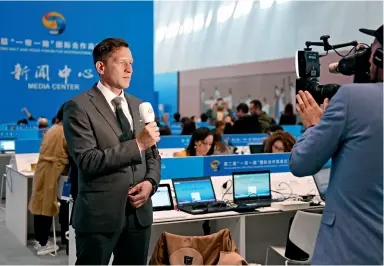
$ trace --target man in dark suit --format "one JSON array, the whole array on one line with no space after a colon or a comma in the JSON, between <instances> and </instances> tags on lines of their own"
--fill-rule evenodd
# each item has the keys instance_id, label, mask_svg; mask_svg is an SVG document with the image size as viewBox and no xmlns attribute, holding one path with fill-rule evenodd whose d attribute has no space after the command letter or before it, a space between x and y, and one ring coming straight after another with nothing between
<instances>
[{"instance_id":1,"label":"man in dark suit","mask_svg":"<svg viewBox=\"0 0 384 266\"><path fill-rule=\"evenodd\" d=\"M228 134L248 134L261 133L261 130L259 122L257 116L251 116L248 114L249 110L248 106L244 103L240 103L237 107L237 115L238 119L235 121L233 126L231 128L229 133L228 131L228 127L227 130Z\"/></svg>"},{"instance_id":2,"label":"man in dark suit","mask_svg":"<svg viewBox=\"0 0 384 266\"><path fill-rule=\"evenodd\" d=\"M153 219L152 206L150 197L156 190L160 180L160 157L150 149L159 139L159 129L154 122L147 125L140 125L139 106L140 100L124 92L123 89L129 87L132 71L133 58L127 43L121 39L108 38L99 43L94 49L93 56L95 66L101 80L88 91L75 97L66 104L64 115L64 128L70 154L78 167L79 174L77 199L74 207L73 226L76 232L77 265L107 265L113 252L114 258L113 264L122 265L143 265L147 263L148 249Z\"/></svg>"}]
</instances>

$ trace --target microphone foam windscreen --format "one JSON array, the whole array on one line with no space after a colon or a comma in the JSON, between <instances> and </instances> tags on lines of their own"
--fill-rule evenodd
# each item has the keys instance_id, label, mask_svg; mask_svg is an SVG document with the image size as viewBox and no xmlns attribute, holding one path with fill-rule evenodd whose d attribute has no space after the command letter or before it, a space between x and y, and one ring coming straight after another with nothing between
<instances>
[{"instance_id":1,"label":"microphone foam windscreen","mask_svg":"<svg viewBox=\"0 0 384 266\"><path fill-rule=\"evenodd\" d=\"M145 124L156 121L155 120L155 114L153 109L151 103L147 102L144 102L139 105L140 118Z\"/></svg>"}]
</instances>

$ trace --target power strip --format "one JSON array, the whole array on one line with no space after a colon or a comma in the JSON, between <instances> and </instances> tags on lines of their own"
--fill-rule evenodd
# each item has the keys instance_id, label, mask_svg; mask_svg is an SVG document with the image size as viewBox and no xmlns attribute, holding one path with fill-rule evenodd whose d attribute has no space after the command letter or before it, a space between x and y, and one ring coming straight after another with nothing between
<instances>
[{"instance_id":1,"label":"power strip","mask_svg":"<svg viewBox=\"0 0 384 266\"><path fill-rule=\"evenodd\" d=\"M310 207L310 203L309 202L297 201L284 201L282 202L272 202L271 205L272 208L278 209L282 211L288 211L295 210L306 209Z\"/></svg>"}]
</instances>

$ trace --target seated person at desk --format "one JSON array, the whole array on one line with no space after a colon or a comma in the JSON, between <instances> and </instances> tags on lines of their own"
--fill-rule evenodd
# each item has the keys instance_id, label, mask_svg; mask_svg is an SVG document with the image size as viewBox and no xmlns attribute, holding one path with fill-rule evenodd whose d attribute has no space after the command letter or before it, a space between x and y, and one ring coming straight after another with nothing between
<instances>
[{"instance_id":1,"label":"seated person at desk","mask_svg":"<svg viewBox=\"0 0 384 266\"><path fill-rule=\"evenodd\" d=\"M214 132L209 129L206 127L201 127L197 129L196 129L194 133L192 135L190 142L188 146L185 150L175 154L175 157L198 156L201 156L212 155L214 151L215 146L214 143Z\"/></svg>"},{"instance_id":2,"label":"seated person at desk","mask_svg":"<svg viewBox=\"0 0 384 266\"><path fill-rule=\"evenodd\" d=\"M41 144L39 157L33 179L32 195L31 196L28 209L34 216L34 227L36 240L35 247L37 251L37 255L45 255L58 250L58 246L55 244L48 241L49 234L54 216L58 216L59 212L59 208L56 194L58 178L59 179L61 175L67 175L69 164L67 149L67 144L64 135L64 131L62 123L63 115L63 105L58 112L57 116L60 121L59 123L51 127L45 134Z\"/></svg>"},{"instance_id":3,"label":"seated person at desk","mask_svg":"<svg viewBox=\"0 0 384 266\"><path fill-rule=\"evenodd\" d=\"M293 105L290 103L288 103L285 107L284 114L281 115L279 121L279 125L295 125L296 123L296 116L293 111Z\"/></svg>"},{"instance_id":4,"label":"seated person at desk","mask_svg":"<svg viewBox=\"0 0 384 266\"><path fill-rule=\"evenodd\" d=\"M222 134L219 132L218 128L214 137L215 147L213 155L227 155L234 154L234 148L230 146L226 145L222 142ZM216 124L220 122L224 122L222 121L218 121Z\"/></svg>"},{"instance_id":5,"label":"seated person at desk","mask_svg":"<svg viewBox=\"0 0 384 266\"><path fill-rule=\"evenodd\" d=\"M265 149L265 153L278 153L291 152L291 151L293 147L296 142L295 138L290 134L287 132L278 131L270 136L267 141Z\"/></svg>"},{"instance_id":6,"label":"seated person at desk","mask_svg":"<svg viewBox=\"0 0 384 266\"><path fill-rule=\"evenodd\" d=\"M195 123L192 119L188 118L183 118L182 123L181 125L182 129L181 135L192 135L194 131L195 133L196 128L196 124Z\"/></svg>"},{"instance_id":7,"label":"seated person at desk","mask_svg":"<svg viewBox=\"0 0 384 266\"><path fill-rule=\"evenodd\" d=\"M47 129L49 127L49 123L47 118L42 117L38 119L38 129L43 130Z\"/></svg>"}]
</instances>

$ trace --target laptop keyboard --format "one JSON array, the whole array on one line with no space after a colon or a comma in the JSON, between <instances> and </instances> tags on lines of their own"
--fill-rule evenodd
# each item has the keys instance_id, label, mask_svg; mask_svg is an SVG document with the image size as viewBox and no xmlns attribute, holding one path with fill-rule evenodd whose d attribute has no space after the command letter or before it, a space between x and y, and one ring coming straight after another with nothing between
<instances>
[{"instance_id":1,"label":"laptop keyboard","mask_svg":"<svg viewBox=\"0 0 384 266\"><path fill-rule=\"evenodd\" d=\"M239 212L246 211L253 211L257 208L266 207L270 207L272 201L258 201L256 202L245 202L238 205L234 210Z\"/></svg>"},{"instance_id":2,"label":"laptop keyboard","mask_svg":"<svg viewBox=\"0 0 384 266\"><path fill-rule=\"evenodd\" d=\"M181 206L178 208L182 211L185 211L192 214L214 213L219 212L232 211L233 207L227 205L227 203L222 201L216 201L218 202L213 202L205 204L199 204L187 206Z\"/></svg>"}]
</instances>

